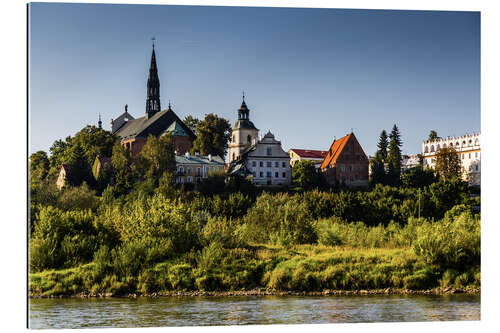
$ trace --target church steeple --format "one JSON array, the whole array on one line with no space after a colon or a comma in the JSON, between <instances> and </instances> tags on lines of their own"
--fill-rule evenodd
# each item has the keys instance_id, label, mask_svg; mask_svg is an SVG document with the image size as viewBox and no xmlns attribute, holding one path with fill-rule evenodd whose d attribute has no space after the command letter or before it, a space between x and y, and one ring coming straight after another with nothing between
<instances>
[{"instance_id":1,"label":"church steeple","mask_svg":"<svg viewBox=\"0 0 500 333\"><path fill-rule=\"evenodd\" d=\"M99 112L98 124L98 128L101 129L102 129L102 125L101 116Z\"/></svg>"},{"instance_id":2,"label":"church steeple","mask_svg":"<svg viewBox=\"0 0 500 333\"><path fill-rule=\"evenodd\" d=\"M161 110L160 99L160 84L158 76L158 71L156 61L155 51L154 46L154 37L153 40L153 47L150 66L149 70L149 74L147 82L147 89L146 112L146 116L148 119Z\"/></svg>"},{"instance_id":3,"label":"church steeple","mask_svg":"<svg viewBox=\"0 0 500 333\"><path fill-rule=\"evenodd\" d=\"M249 110L245 102L245 95L243 91L242 103L239 109L238 110L238 120L249 119Z\"/></svg>"}]
</instances>

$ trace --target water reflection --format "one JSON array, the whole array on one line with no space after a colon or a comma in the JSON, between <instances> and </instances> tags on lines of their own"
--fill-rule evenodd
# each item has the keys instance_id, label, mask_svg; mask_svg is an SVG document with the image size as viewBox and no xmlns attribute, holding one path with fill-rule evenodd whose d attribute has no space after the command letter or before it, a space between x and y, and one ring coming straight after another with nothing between
<instances>
[{"instance_id":1,"label":"water reflection","mask_svg":"<svg viewBox=\"0 0 500 333\"><path fill-rule=\"evenodd\" d=\"M146 298L130 299L30 299L30 328L137 327L166 326L274 324L339 323L366 322L436 321L441 320L480 320L480 295L412 296L397 296L375 295L371 296L314 297L280 297L276 296L262 297L187 297L150 299Z\"/></svg>"}]
</instances>

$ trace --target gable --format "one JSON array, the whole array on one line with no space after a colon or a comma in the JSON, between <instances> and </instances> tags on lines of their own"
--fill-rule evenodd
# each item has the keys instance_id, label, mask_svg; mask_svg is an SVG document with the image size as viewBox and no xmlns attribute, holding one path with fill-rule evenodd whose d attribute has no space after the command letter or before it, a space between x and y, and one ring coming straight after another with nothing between
<instances>
[{"instance_id":1,"label":"gable","mask_svg":"<svg viewBox=\"0 0 500 333\"><path fill-rule=\"evenodd\" d=\"M361 146L356 138L353 133L351 133L340 139L333 142L327 154L320 167L322 169L335 166L336 162L340 160L348 162L352 162L356 160L355 157L359 154L361 160L367 160L366 154L364 152Z\"/></svg>"}]
</instances>

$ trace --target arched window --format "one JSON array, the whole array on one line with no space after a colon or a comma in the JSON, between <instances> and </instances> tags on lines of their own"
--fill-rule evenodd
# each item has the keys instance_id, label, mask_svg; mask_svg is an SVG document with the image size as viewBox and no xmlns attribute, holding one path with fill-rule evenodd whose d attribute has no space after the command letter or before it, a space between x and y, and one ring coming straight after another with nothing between
<instances>
[{"instance_id":1,"label":"arched window","mask_svg":"<svg viewBox=\"0 0 500 333\"><path fill-rule=\"evenodd\" d=\"M445 142L443 145L443 148L447 148L447 146Z\"/></svg>"},{"instance_id":2,"label":"arched window","mask_svg":"<svg viewBox=\"0 0 500 333\"><path fill-rule=\"evenodd\" d=\"M464 140L462 143L462 147L466 145L466 141Z\"/></svg>"},{"instance_id":3,"label":"arched window","mask_svg":"<svg viewBox=\"0 0 500 333\"><path fill-rule=\"evenodd\" d=\"M439 151L441 147L440 148L440 144L438 144L436 150Z\"/></svg>"},{"instance_id":4,"label":"arched window","mask_svg":"<svg viewBox=\"0 0 500 333\"><path fill-rule=\"evenodd\" d=\"M452 147L453 147L453 143L450 143L449 146Z\"/></svg>"},{"instance_id":5,"label":"arched window","mask_svg":"<svg viewBox=\"0 0 500 333\"><path fill-rule=\"evenodd\" d=\"M429 151L428 146L425 146L424 153L428 153Z\"/></svg>"},{"instance_id":6,"label":"arched window","mask_svg":"<svg viewBox=\"0 0 500 333\"><path fill-rule=\"evenodd\" d=\"M459 146L459 142L457 141L455 145L457 148Z\"/></svg>"},{"instance_id":7,"label":"arched window","mask_svg":"<svg viewBox=\"0 0 500 333\"><path fill-rule=\"evenodd\" d=\"M472 140L470 138L469 142L469 146L473 145L472 144Z\"/></svg>"},{"instance_id":8,"label":"arched window","mask_svg":"<svg viewBox=\"0 0 500 333\"><path fill-rule=\"evenodd\" d=\"M432 152L436 151L434 149L434 145L431 145L431 147L430 151Z\"/></svg>"}]
</instances>

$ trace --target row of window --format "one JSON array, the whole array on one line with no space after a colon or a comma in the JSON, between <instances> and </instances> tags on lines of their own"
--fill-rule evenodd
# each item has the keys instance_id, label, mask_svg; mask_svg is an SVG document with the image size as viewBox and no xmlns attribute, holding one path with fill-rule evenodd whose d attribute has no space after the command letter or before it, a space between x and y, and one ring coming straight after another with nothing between
<instances>
[{"instance_id":1,"label":"row of window","mask_svg":"<svg viewBox=\"0 0 500 333\"><path fill-rule=\"evenodd\" d=\"M266 163L266 167L272 167L273 163L271 161L267 161ZM284 168L288 167L287 166L287 163L283 161L281 163L281 167ZM274 163L274 167L279 167L280 163L281 162L275 161ZM259 161L259 167L264 167L264 161ZM252 167L256 167L257 165L257 161L252 161Z\"/></svg>"},{"instance_id":2,"label":"row of window","mask_svg":"<svg viewBox=\"0 0 500 333\"><path fill-rule=\"evenodd\" d=\"M202 168L200 167L196 167L196 171L195 175L198 176L202 176ZM185 170L184 166L180 166L177 168L178 174L184 174ZM192 175L193 174L193 170L191 167L187 167L186 170L186 174L188 175ZM209 171L210 173L210 168L209 166L205 166L205 175L208 175ZM214 166L212 168L213 171L216 171L218 167Z\"/></svg>"},{"instance_id":3,"label":"row of window","mask_svg":"<svg viewBox=\"0 0 500 333\"><path fill-rule=\"evenodd\" d=\"M351 181L351 182L355 180L363 180L363 177L356 174L355 176L351 175L349 177L349 181ZM344 183L347 179L347 177L346 176L342 176L341 179Z\"/></svg>"},{"instance_id":4,"label":"row of window","mask_svg":"<svg viewBox=\"0 0 500 333\"><path fill-rule=\"evenodd\" d=\"M475 152L475 158L478 158L479 156L478 152ZM465 159L465 157L467 154L462 154L462 159ZM469 159L471 159L471 153L468 154L468 160Z\"/></svg>"},{"instance_id":5,"label":"row of window","mask_svg":"<svg viewBox=\"0 0 500 333\"><path fill-rule=\"evenodd\" d=\"M437 144L436 149L436 151L434 145L431 145L430 148L430 152L434 152L440 150L441 148L440 144ZM449 144L449 147L460 147L460 143L457 141L454 146L453 142ZM429 153L429 146L425 146L424 151L424 153ZM461 142L463 143L462 144L461 147L465 147L467 144L465 140ZM477 139L475 139L474 145L479 145L479 140ZM468 143L468 146L472 146L472 140L470 139ZM446 149L447 145L445 142L442 147Z\"/></svg>"},{"instance_id":6,"label":"row of window","mask_svg":"<svg viewBox=\"0 0 500 333\"><path fill-rule=\"evenodd\" d=\"M272 174L269 170L267 173L266 171L266 177L268 178L272 178ZM280 178L280 174L279 172L274 172L274 178ZM281 175L282 176L281 178L285 178L287 177L287 173L286 172L282 172ZM259 172L259 177L262 178L264 177L264 172L260 171L262 172ZM257 173L254 170L252 173L255 178Z\"/></svg>"},{"instance_id":7,"label":"row of window","mask_svg":"<svg viewBox=\"0 0 500 333\"><path fill-rule=\"evenodd\" d=\"M340 171L342 172L346 172L346 165L340 165ZM348 167L349 172L354 172L354 165L349 165L349 169ZM359 169L360 172L363 172L364 171L364 167L362 166L360 166Z\"/></svg>"}]
</instances>

